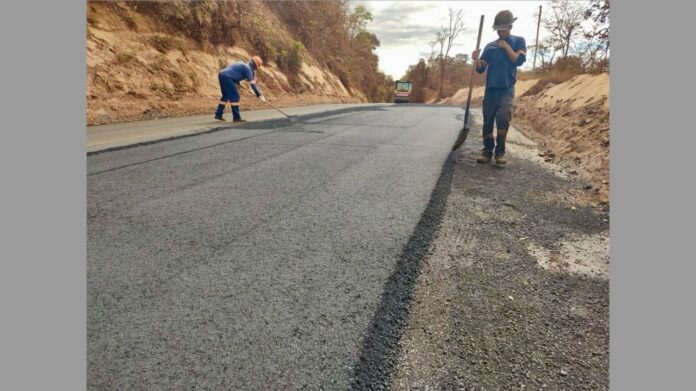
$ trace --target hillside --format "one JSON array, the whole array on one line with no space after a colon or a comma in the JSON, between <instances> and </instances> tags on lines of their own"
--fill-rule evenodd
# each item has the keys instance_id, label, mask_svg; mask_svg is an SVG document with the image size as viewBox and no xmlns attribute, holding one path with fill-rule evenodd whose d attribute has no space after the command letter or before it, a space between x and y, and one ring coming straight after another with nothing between
<instances>
[{"instance_id":1,"label":"hillside","mask_svg":"<svg viewBox=\"0 0 696 391\"><path fill-rule=\"evenodd\" d=\"M251 0L222 2L87 2L87 121L89 125L213 112L220 95L217 77L217 71L231 62L248 59L253 55L262 55L266 66L261 69L257 77L260 88L269 101L282 106L291 106L317 103L385 101L390 100L391 79L378 72L376 57L371 51L380 43L360 38L371 36L366 30L356 36L349 36L351 16L345 2L323 2L314 8L322 12L317 18L333 14L333 19L342 18L346 23L337 24L336 41L354 50L369 51L374 57L374 66L363 67L362 74L343 70L342 66L349 70L352 52L341 47L332 48L318 47L302 40L315 35L311 28L286 19L298 5ZM244 82L242 88L242 110L262 108ZM377 88L368 89L355 80L370 79Z\"/></svg>"},{"instance_id":2,"label":"hillside","mask_svg":"<svg viewBox=\"0 0 696 391\"><path fill-rule=\"evenodd\" d=\"M589 200L605 204L609 202L609 84L610 79L608 72L596 75L583 74L575 76L565 82L557 84L540 79L520 80L516 85L516 95L512 125L530 136L543 148L545 160L555 160L568 167L569 171L580 176L589 183L590 188L584 189ZM469 89L463 88L450 97L438 102L448 104L465 104ZM483 97L484 87L475 87L472 92L472 104L480 105ZM480 138L473 141L480 142Z\"/></svg>"}]
</instances>

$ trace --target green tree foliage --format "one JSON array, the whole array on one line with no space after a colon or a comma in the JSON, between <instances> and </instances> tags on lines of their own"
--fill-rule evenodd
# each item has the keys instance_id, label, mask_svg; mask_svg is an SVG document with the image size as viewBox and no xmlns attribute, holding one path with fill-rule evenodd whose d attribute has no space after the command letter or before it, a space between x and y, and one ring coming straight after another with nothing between
<instances>
[{"instance_id":1,"label":"green tree foliage","mask_svg":"<svg viewBox=\"0 0 696 391\"><path fill-rule=\"evenodd\" d=\"M365 30L367 23L373 20L373 16L365 6L361 5L357 5L353 11L350 15L348 19L348 29L350 37L353 38L360 32Z\"/></svg>"}]
</instances>

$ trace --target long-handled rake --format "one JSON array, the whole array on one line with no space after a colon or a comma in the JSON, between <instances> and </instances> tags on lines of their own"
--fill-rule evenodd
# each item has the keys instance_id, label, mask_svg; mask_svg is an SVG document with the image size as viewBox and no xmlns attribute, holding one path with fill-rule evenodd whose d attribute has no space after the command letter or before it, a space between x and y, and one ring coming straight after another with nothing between
<instances>
[{"instance_id":1,"label":"long-handled rake","mask_svg":"<svg viewBox=\"0 0 696 391\"><path fill-rule=\"evenodd\" d=\"M471 72L469 88L466 106L465 111L464 123L463 127L460 131L458 138L453 146L452 151L458 149L465 141L468 135L470 129L468 121L469 119L469 112L472 94L473 83L475 72L475 61ZM484 20L484 15L481 15L477 41L476 47L476 51L479 50L482 31Z\"/></svg>"},{"instance_id":2,"label":"long-handled rake","mask_svg":"<svg viewBox=\"0 0 696 391\"><path fill-rule=\"evenodd\" d=\"M295 122L298 120L298 116L296 115L289 115L285 113L281 110L276 107L270 103L266 101L265 103L267 104L281 113L285 116L287 117L290 122Z\"/></svg>"},{"instance_id":3,"label":"long-handled rake","mask_svg":"<svg viewBox=\"0 0 696 391\"><path fill-rule=\"evenodd\" d=\"M295 122L298 120L298 116L296 115L289 115L284 112L273 105L267 101L265 103L271 107L278 111L286 117L291 122ZM249 90L253 95L253 92L250 87Z\"/></svg>"}]
</instances>

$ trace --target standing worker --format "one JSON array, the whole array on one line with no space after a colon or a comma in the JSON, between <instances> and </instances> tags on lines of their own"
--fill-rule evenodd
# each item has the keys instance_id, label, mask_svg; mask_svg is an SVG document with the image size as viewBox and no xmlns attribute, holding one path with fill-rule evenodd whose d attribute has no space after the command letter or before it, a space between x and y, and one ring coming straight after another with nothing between
<instances>
[{"instance_id":1,"label":"standing worker","mask_svg":"<svg viewBox=\"0 0 696 391\"><path fill-rule=\"evenodd\" d=\"M260 92L256 83L255 75L255 71L261 67L263 63L261 58L257 56L253 56L247 63L240 61L229 65L218 73L218 77L222 95L217 109L215 113L215 119L225 121L223 115L226 103L229 101L231 105L231 109L233 116L233 122L247 122L241 116L239 107L240 97L238 90L239 83L245 79L249 81L255 94L262 102L266 102L265 97Z\"/></svg>"},{"instance_id":2,"label":"standing worker","mask_svg":"<svg viewBox=\"0 0 696 391\"><path fill-rule=\"evenodd\" d=\"M500 12L495 16L493 29L497 31L499 39L487 44L479 59L479 50L475 50L472 54L477 72L482 73L487 70L483 107L483 115L484 119L482 130L484 148L481 156L477 158L477 163L486 163L490 162L495 152L495 160L497 164L506 164L507 160L505 156L505 142L511 119L517 68L526 61L526 43L523 37L510 35L513 22L517 19L508 9ZM494 121L497 129L497 136L494 141L493 130Z\"/></svg>"}]
</instances>

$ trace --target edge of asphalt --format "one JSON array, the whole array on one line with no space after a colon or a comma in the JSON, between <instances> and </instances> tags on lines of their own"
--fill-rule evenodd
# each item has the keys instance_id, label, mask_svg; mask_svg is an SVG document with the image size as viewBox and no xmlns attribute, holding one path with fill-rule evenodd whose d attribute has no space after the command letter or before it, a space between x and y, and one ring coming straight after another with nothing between
<instances>
[{"instance_id":1,"label":"edge of asphalt","mask_svg":"<svg viewBox=\"0 0 696 391\"><path fill-rule=\"evenodd\" d=\"M455 167L455 152L452 150L443 164L441 173L428 203L407 243L403 247L401 255L392 273L385 284L380 301L369 324L359 352L359 357L353 368L350 390L362 390L389 389L398 354L399 344L408 322L410 308L423 260L427 256L430 246L437 234L439 225L442 220L450 191Z\"/></svg>"},{"instance_id":2,"label":"edge of asphalt","mask_svg":"<svg viewBox=\"0 0 696 391\"><path fill-rule=\"evenodd\" d=\"M186 138L201 135L237 128L246 129L270 125L275 128L282 128L282 125L293 125L284 117L271 117L249 122L239 123L228 122L217 126L195 126L177 133L173 132L169 134L156 136L152 138L138 141L138 139L116 143L112 143L100 148L92 149L88 146L86 152L87 156L133 148ZM381 104L359 105L350 107L328 108L324 110L312 113L295 115L298 119L297 123L326 116L347 113L354 111L361 111L378 110L384 107L393 107L395 104ZM412 103L405 103L398 106L407 106L411 105L441 107L462 107L457 105L435 105Z\"/></svg>"},{"instance_id":3,"label":"edge of asphalt","mask_svg":"<svg viewBox=\"0 0 696 391\"><path fill-rule=\"evenodd\" d=\"M286 117L270 109L248 113L255 117L251 121L243 123L223 122L218 125L211 126L210 122L185 126L172 124L173 128L180 127L178 129L163 131L152 134L130 136L130 139L98 142L91 145L88 140L86 144L87 156L95 154L125 149L183 138L202 134L206 134L238 127L244 127L248 124L268 123L274 121L286 121ZM350 106L316 107L317 111L302 114L301 112L307 110L307 105L283 110L296 112L289 115L297 115L300 120L307 118L313 118L317 115L322 115L349 110L386 106L390 104L348 104ZM174 121L186 118L192 119L201 116L177 117L160 120L154 120L130 122L98 126L87 127L87 133L108 132L112 133L115 127L142 126L161 127L164 121Z\"/></svg>"}]
</instances>

